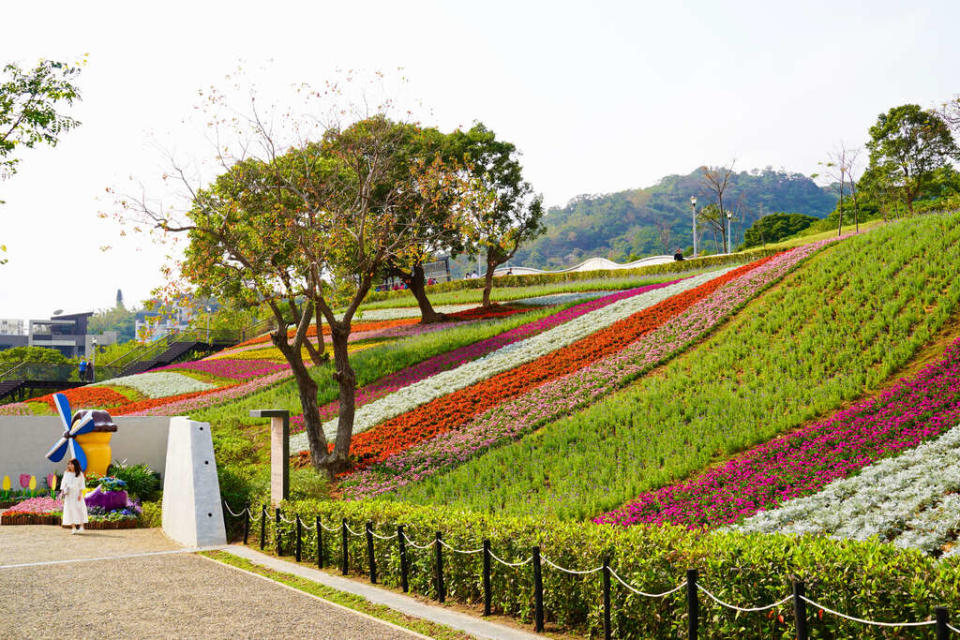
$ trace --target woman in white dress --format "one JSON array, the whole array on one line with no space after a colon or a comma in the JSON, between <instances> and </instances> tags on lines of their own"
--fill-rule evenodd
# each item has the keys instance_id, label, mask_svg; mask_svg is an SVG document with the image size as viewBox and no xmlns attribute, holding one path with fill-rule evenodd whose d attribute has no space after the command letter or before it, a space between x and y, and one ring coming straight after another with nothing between
<instances>
[{"instance_id":1,"label":"woman in white dress","mask_svg":"<svg viewBox=\"0 0 960 640\"><path fill-rule=\"evenodd\" d=\"M88 522L88 515L83 493L85 486L85 478L76 459L72 459L68 462L61 485L63 504L62 526L73 526L71 533L75 534L84 531L84 524Z\"/></svg>"}]
</instances>

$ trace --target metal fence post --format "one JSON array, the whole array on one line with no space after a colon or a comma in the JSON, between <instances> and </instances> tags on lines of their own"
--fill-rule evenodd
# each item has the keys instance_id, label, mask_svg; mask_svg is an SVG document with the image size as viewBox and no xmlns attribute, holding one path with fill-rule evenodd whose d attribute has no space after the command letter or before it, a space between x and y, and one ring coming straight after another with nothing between
<instances>
[{"instance_id":1,"label":"metal fence post","mask_svg":"<svg viewBox=\"0 0 960 640\"><path fill-rule=\"evenodd\" d=\"M699 603L697 590L698 570L690 568L687 572L687 592L688 614L688 636L689 640L697 640L698 632Z\"/></svg>"},{"instance_id":2,"label":"metal fence post","mask_svg":"<svg viewBox=\"0 0 960 640\"><path fill-rule=\"evenodd\" d=\"M438 601L442 603L445 601L445 587L443 577L443 568L442 545L441 546L442 535L440 531L436 531L435 542L436 577L436 581Z\"/></svg>"},{"instance_id":3,"label":"metal fence post","mask_svg":"<svg viewBox=\"0 0 960 640\"><path fill-rule=\"evenodd\" d=\"M372 528L373 524L370 520L366 524L366 536L369 572L370 580L372 584L376 584L377 580L375 555L374 552L374 545L373 532Z\"/></svg>"},{"instance_id":4,"label":"metal fence post","mask_svg":"<svg viewBox=\"0 0 960 640\"><path fill-rule=\"evenodd\" d=\"M264 550L265 546L266 526L266 515L267 517L266 505L263 505L261 510L260 543L260 551Z\"/></svg>"},{"instance_id":5,"label":"metal fence post","mask_svg":"<svg viewBox=\"0 0 960 640\"><path fill-rule=\"evenodd\" d=\"M404 529L403 525L397 525L397 532L400 562L401 580L401 588L404 593L408 592L408 569Z\"/></svg>"},{"instance_id":6,"label":"metal fence post","mask_svg":"<svg viewBox=\"0 0 960 640\"><path fill-rule=\"evenodd\" d=\"M491 616L491 602L492 598L491 589L491 570L490 547L490 539L483 539L483 563L482 578L483 582L484 616Z\"/></svg>"},{"instance_id":7,"label":"metal fence post","mask_svg":"<svg viewBox=\"0 0 960 640\"><path fill-rule=\"evenodd\" d=\"M248 544L249 528L251 516L249 502L245 506L244 516L243 539L243 543L245 546Z\"/></svg>"},{"instance_id":8,"label":"metal fence post","mask_svg":"<svg viewBox=\"0 0 960 640\"><path fill-rule=\"evenodd\" d=\"M611 640L612 636L611 619L611 578L608 558L604 557L602 572L603 598L603 614L604 640Z\"/></svg>"},{"instance_id":9,"label":"metal fence post","mask_svg":"<svg viewBox=\"0 0 960 640\"><path fill-rule=\"evenodd\" d=\"M941 606L935 609L936 623L936 640L948 640L949 636L948 629L948 612L946 608Z\"/></svg>"},{"instance_id":10,"label":"metal fence post","mask_svg":"<svg viewBox=\"0 0 960 640\"><path fill-rule=\"evenodd\" d=\"M533 566L534 588L534 605L535 631L539 633L543 631L544 627L543 597L542 571L540 550L540 546L533 546Z\"/></svg>"},{"instance_id":11,"label":"metal fence post","mask_svg":"<svg viewBox=\"0 0 960 640\"><path fill-rule=\"evenodd\" d=\"M797 640L807 640L808 636L806 607L806 601L803 599L805 594L805 586L803 581L795 580L793 583L793 597L796 626L796 633Z\"/></svg>"},{"instance_id":12,"label":"metal fence post","mask_svg":"<svg viewBox=\"0 0 960 640\"><path fill-rule=\"evenodd\" d=\"M316 516L315 523L317 534L317 564L318 568L323 568L324 564L323 551L323 528L321 522L320 516Z\"/></svg>"},{"instance_id":13,"label":"metal fence post","mask_svg":"<svg viewBox=\"0 0 960 640\"><path fill-rule=\"evenodd\" d=\"M275 528L276 548L276 552L277 556L282 556L282 543L281 520L281 512L279 508L275 508Z\"/></svg>"},{"instance_id":14,"label":"metal fence post","mask_svg":"<svg viewBox=\"0 0 960 640\"><path fill-rule=\"evenodd\" d=\"M341 569L342 575L347 575L349 566L348 563L348 543L347 520L343 517L341 529L342 547Z\"/></svg>"},{"instance_id":15,"label":"metal fence post","mask_svg":"<svg viewBox=\"0 0 960 640\"><path fill-rule=\"evenodd\" d=\"M302 525L301 520L299 514L296 514L296 541L295 554L296 562L301 562L302 556Z\"/></svg>"}]
</instances>

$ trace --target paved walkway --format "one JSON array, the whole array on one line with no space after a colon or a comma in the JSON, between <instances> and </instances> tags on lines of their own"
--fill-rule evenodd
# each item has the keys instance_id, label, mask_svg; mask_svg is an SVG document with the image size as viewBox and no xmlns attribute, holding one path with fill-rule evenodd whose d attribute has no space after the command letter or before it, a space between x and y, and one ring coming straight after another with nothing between
<instances>
[{"instance_id":1,"label":"paved walkway","mask_svg":"<svg viewBox=\"0 0 960 640\"><path fill-rule=\"evenodd\" d=\"M224 551L271 569L299 576L341 591L361 596L371 602L384 605L410 616L427 620L460 630L478 638L494 640L545 640L546 637L455 611L449 608L427 604L414 598L368 584L328 573L302 564L296 564L263 554L249 547L238 545L229 545Z\"/></svg>"},{"instance_id":2,"label":"paved walkway","mask_svg":"<svg viewBox=\"0 0 960 640\"><path fill-rule=\"evenodd\" d=\"M425 637L348 609L181 550L157 529L98 531L76 536L53 526L2 526L0 536L0 638L200 638L218 640L245 638L377 639L406 640Z\"/></svg>"}]
</instances>

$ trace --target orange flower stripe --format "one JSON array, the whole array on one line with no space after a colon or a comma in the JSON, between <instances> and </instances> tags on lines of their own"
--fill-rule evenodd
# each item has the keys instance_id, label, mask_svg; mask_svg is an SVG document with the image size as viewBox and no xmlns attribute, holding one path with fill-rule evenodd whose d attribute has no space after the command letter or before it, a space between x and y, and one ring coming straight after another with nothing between
<instances>
[{"instance_id":1,"label":"orange flower stripe","mask_svg":"<svg viewBox=\"0 0 960 640\"><path fill-rule=\"evenodd\" d=\"M61 391L68 399L72 408L77 409L96 407L108 408L128 403L129 399L115 390L105 387L80 387ZM51 409L56 409L52 393L28 400L26 402L44 402L49 405Z\"/></svg>"},{"instance_id":2,"label":"orange flower stripe","mask_svg":"<svg viewBox=\"0 0 960 640\"><path fill-rule=\"evenodd\" d=\"M434 400L406 413L391 419L372 429L354 436L350 452L360 461L360 467L383 460L418 443L467 423L471 418L496 405L521 394L533 387L577 370L620 350L712 293L724 284L766 263L771 257L742 266L693 289L678 294L632 316L619 321L572 344L516 368L503 372L484 381Z\"/></svg>"},{"instance_id":3,"label":"orange flower stripe","mask_svg":"<svg viewBox=\"0 0 960 640\"><path fill-rule=\"evenodd\" d=\"M353 324L351 328L351 332L359 332L372 331L416 324L420 322L420 318L403 318L391 320L362 322ZM231 348L234 348L256 344L266 343L270 341L269 335L264 335L241 343ZM307 331L307 337L317 337L316 325L311 325ZM323 324L323 334L326 336L330 335L330 329L327 324ZM297 332L294 328L288 331L288 338L293 338Z\"/></svg>"}]
</instances>

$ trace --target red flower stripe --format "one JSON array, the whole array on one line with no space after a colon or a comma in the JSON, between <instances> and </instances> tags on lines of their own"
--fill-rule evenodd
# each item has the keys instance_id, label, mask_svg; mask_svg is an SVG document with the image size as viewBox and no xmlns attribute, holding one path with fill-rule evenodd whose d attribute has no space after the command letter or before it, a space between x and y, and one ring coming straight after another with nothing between
<instances>
[{"instance_id":1,"label":"red flower stripe","mask_svg":"<svg viewBox=\"0 0 960 640\"><path fill-rule=\"evenodd\" d=\"M711 294L724 284L768 262L771 256L740 267L695 288L678 294L628 318L619 321L570 345L516 368L504 372L482 382L447 395L387 421L372 429L354 436L350 452L360 461L359 468L383 460L418 443L462 425L478 414L550 380L580 369L625 347Z\"/></svg>"}]
</instances>

